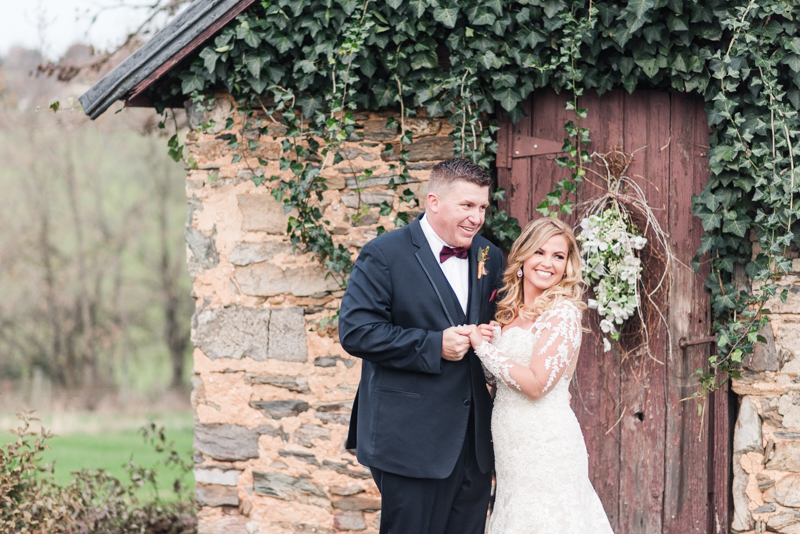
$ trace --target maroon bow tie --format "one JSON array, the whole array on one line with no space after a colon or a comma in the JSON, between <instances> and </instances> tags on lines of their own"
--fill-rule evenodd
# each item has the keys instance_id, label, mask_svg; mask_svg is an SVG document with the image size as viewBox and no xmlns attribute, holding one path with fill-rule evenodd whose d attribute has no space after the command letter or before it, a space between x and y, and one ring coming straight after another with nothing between
<instances>
[{"instance_id":1,"label":"maroon bow tie","mask_svg":"<svg viewBox=\"0 0 800 534\"><path fill-rule=\"evenodd\" d=\"M444 262L449 258L454 256L461 259L466 259L469 251L469 247L457 247L453 248L448 246L444 246L440 253L440 263Z\"/></svg>"}]
</instances>

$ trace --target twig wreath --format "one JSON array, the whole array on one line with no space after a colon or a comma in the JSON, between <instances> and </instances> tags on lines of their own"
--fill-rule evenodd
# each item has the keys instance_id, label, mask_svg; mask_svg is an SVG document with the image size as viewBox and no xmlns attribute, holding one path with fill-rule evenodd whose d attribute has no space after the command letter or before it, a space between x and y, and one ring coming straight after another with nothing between
<instances>
[{"instance_id":1,"label":"twig wreath","mask_svg":"<svg viewBox=\"0 0 800 534\"><path fill-rule=\"evenodd\" d=\"M589 307L597 311L605 351L612 350L612 342L619 347L623 358L645 354L659 363L664 363L656 358L650 349L651 333L659 322L667 327L667 320L662 311L666 306L669 288L672 281L671 263L676 260L669 246L668 237L661 227L641 187L626 174L634 156L643 147L628 155L619 148L605 154L591 153L592 162L603 168L603 172L591 171L602 180L602 185L595 184L603 191L603 195L577 205L581 216L576 239L580 242L584 278L596 298L589 300ZM640 319L633 326L628 328L625 337L634 340L632 346L622 347L622 328L636 318ZM670 329L665 328L668 338Z\"/></svg>"}]
</instances>

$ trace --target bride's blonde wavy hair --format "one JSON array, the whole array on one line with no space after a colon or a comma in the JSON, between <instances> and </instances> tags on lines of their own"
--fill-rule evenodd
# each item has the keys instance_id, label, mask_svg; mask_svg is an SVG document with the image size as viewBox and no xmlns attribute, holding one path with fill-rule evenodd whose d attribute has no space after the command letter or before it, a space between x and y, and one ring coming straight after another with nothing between
<instances>
[{"instance_id":1,"label":"bride's blonde wavy hair","mask_svg":"<svg viewBox=\"0 0 800 534\"><path fill-rule=\"evenodd\" d=\"M531 322L544 311L565 300L572 302L582 311L587 306L582 300L585 285L582 277L579 249L572 229L562 221L551 217L544 217L528 223L512 247L508 259L508 264L503 277L504 287L499 291L504 297L498 302L495 318L501 325L509 324L520 315ZM529 258L551 238L559 235L564 236L568 244L568 252L565 272L566 276L555 285L547 289L536 299L531 307L524 307L523 278L517 277L517 272Z\"/></svg>"}]
</instances>

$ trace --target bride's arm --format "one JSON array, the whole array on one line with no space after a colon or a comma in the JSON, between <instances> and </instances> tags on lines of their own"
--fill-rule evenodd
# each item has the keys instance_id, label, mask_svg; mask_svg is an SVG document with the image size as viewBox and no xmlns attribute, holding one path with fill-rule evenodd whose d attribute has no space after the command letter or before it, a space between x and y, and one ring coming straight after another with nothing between
<instances>
[{"instance_id":1,"label":"bride's arm","mask_svg":"<svg viewBox=\"0 0 800 534\"><path fill-rule=\"evenodd\" d=\"M534 348L530 364L526 367L510 359L485 340L477 328L472 331L470 338L476 353L488 371L498 379L503 381L509 386L519 391L532 400L538 400L547 394L570 366L571 360L579 345L581 332L578 311L569 305L561 305L547 314L541 321L539 328L543 330Z\"/></svg>"}]
</instances>

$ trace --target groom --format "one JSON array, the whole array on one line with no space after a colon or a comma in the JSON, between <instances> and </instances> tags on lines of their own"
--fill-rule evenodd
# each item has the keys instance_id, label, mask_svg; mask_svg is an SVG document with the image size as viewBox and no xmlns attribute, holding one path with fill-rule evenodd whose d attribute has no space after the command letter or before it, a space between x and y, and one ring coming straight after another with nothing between
<instances>
[{"instance_id":1,"label":"groom","mask_svg":"<svg viewBox=\"0 0 800 534\"><path fill-rule=\"evenodd\" d=\"M406 226L379 237L364 246L357 259L341 304L339 327L341 344L348 353L363 360L361 380L352 412L347 448L356 448L359 462L369 467L382 496L380 534L483 534L490 491L493 456L490 432L491 402L481 364L470 347L467 324L487 323L494 317L496 293L503 275L503 258L499 249L477 234L484 221L489 202L490 178L480 167L464 159L452 159L437 164L431 171L425 214ZM479 276L480 259L487 273Z\"/></svg>"}]
</instances>

